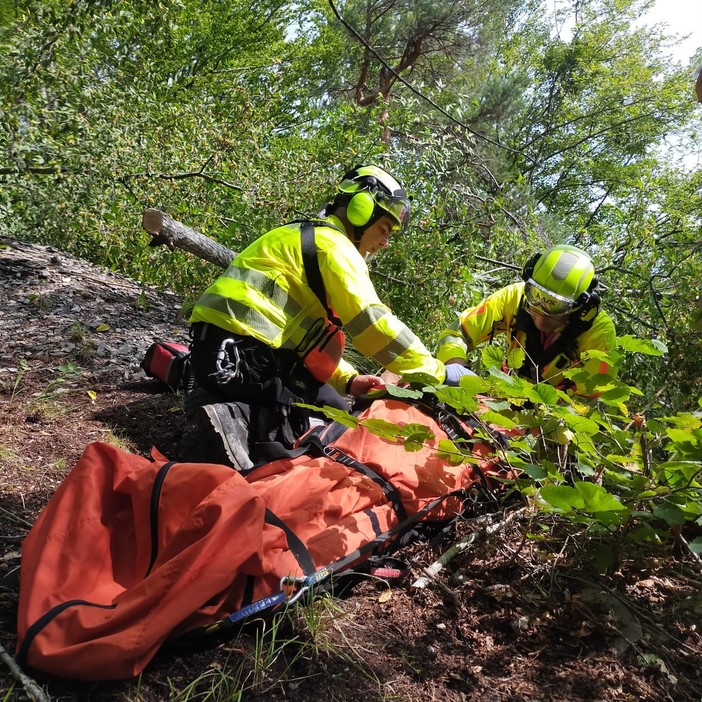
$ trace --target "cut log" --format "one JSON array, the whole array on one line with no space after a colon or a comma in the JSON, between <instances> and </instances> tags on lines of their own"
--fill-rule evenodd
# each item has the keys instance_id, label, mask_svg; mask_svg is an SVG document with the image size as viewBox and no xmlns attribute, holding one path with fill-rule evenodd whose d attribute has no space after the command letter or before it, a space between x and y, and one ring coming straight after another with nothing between
<instances>
[{"instance_id":1,"label":"cut log","mask_svg":"<svg viewBox=\"0 0 702 702\"><path fill-rule=\"evenodd\" d=\"M237 254L231 250L203 234L171 218L166 212L153 208L144 210L142 222L143 227L151 237L150 246L165 245L172 249L179 248L223 268L227 268Z\"/></svg>"}]
</instances>

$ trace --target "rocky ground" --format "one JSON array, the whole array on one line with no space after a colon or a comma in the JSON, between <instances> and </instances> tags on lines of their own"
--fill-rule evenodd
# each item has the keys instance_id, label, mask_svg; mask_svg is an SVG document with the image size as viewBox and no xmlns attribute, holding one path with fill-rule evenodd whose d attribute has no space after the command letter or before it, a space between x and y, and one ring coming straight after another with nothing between
<instances>
[{"instance_id":1,"label":"rocky ground","mask_svg":"<svg viewBox=\"0 0 702 702\"><path fill-rule=\"evenodd\" d=\"M311 700L463 700L685 702L702 699L702 574L698 563L671 544L646 551L622 542L618 567L606 575L595 575L578 534L555 522L539 524L526 510L495 534L479 539L422 591L411 586L420 570L460 535L480 528L465 522L441 544L415 544L402 555L412 563L413 575L393 585L364 581L345 599L323 599L280 622L278 630L244 631L234 640L204 647L163 649L138 680L92 684L36 677L50 699L63 700ZM48 248L0 240L0 291L4 302L0 364L0 577L18 567L22 538L89 441L102 440L146 456L152 446L176 460L182 420L181 399L146 379L138 364L152 340L188 340L177 297L149 289ZM0 645L14 652L17 592L9 585L0 589ZM28 692L0 661L0 700L28 700Z\"/></svg>"}]
</instances>

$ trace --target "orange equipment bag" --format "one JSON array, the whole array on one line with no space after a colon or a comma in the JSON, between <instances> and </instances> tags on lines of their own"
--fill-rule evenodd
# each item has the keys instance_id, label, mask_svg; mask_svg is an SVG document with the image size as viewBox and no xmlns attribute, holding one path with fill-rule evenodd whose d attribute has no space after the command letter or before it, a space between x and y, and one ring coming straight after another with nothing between
<instances>
[{"instance_id":1,"label":"orange equipment bag","mask_svg":"<svg viewBox=\"0 0 702 702\"><path fill-rule=\"evenodd\" d=\"M326 448L322 457L302 456L278 460L253 471L246 478L222 465L170 462L154 452L153 460L131 455L103 443L91 443L44 510L23 544L18 620L17 658L22 665L54 675L89 680L128 678L139 674L166 639L189 632L226 627L264 609L286 606L297 595L389 548L410 525L420 521L447 521L461 512L465 493L501 470L491 446L478 440L471 446L480 463L453 465L438 452L438 442L452 433L417 408L392 399L375 402L360 418L425 424L436 437L418 451L407 452L401 444L376 436L361 427L348 431Z\"/></svg>"}]
</instances>

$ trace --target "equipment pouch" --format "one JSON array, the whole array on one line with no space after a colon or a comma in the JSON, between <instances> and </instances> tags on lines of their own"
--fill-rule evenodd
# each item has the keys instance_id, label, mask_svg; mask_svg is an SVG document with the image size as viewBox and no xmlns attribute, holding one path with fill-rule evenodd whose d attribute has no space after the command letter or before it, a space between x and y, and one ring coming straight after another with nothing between
<instances>
[{"instance_id":1,"label":"equipment pouch","mask_svg":"<svg viewBox=\"0 0 702 702\"><path fill-rule=\"evenodd\" d=\"M184 386L189 370L189 359L190 353L187 345L171 342L155 342L148 348L143 360L141 361L140 366L148 376L168 385L173 392Z\"/></svg>"},{"instance_id":2,"label":"equipment pouch","mask_svg":"<svg viewBox=\"0 0 702 702\"><path fill-rule=\"evenodd\" d=\"M346 335L340 327L327 320L326 324L317 338L303 357L303 364L315 379L321 382L327 382L337 368L344 352Z\"/></svg>"}]
</instances>

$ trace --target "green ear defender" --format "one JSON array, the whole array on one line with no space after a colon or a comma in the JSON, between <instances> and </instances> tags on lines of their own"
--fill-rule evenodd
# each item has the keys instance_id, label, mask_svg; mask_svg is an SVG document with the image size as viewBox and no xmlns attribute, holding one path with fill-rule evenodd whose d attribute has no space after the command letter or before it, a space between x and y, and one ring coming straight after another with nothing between
<instances>
[{"instance_id":1,"label":"green ear defender","mask_svg":"<svg viewBox=\"0 0 702 702\"><path fill-rule=\"evenodd\" d=\"M357 227L364 227L371 219L375 210L376 204L372 194L368 191L362 191L353 195L347 205L346 214L348 219L351 224Z\"/></svg>"}]
</instances>

